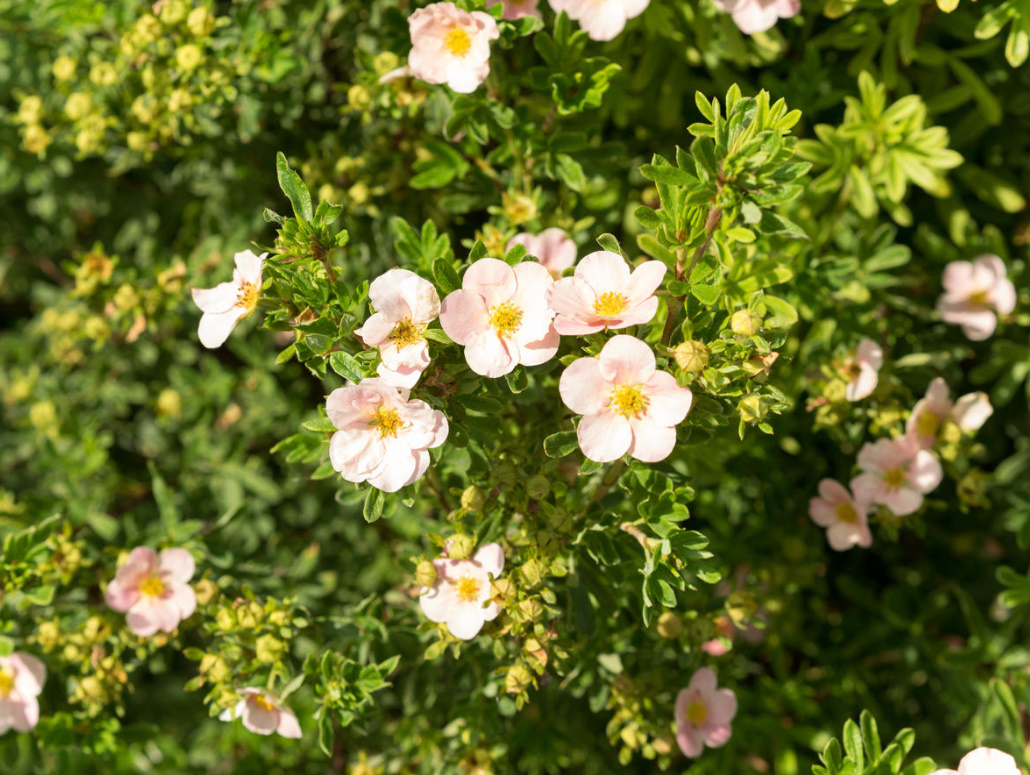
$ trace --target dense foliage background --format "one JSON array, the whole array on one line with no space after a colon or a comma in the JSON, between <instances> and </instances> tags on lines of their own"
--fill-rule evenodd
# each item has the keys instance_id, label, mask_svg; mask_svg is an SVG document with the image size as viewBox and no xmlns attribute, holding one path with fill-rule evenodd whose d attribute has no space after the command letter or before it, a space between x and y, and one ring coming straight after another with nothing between
<instances>
[{"instance_id":1,"label":"dense foliage background","mask_svg":"<svg viewBox=\"0 0 1030 775\"><path fill-rule=\"evenodd\" d=\"M749 37L708 0L656 0L611 43L595 42L541 2L542 21L501 22L487 83L468 96L406 77L380 80L409 54L407 0L268 0L264 2L0 0L0 536L0 653L32 652L49 668L35 732L0 736L4 772L604 773L612 770L805 773L848 719L870 710L886 738L910 726L904 745L946 767L981 742L1026 759L1030 513L1026 272L1030 175L1030 4L984 0L941 9L931 0L803 0L800 14ZM757 149L721 157L779 192L757 204L742 182L718 180L721 229L691 282L666 291L687 300L676 338L707 342L711 370L686 376L696 399L674 456L658 466L585 463L557 393L558 361L498 381L463 377L459 351L441 357L447 373L430 387L451 419L452 436L420 483L385 499L339 478L328 463L323 398L349 376L373 373L375 356L350 334L367 316L367 281L400 263L451 291L470 254L502 257L514 233L562 227L584 255L602 246L668 262L703 243L706 209L667 229L693 184L667 169L705 167L704 138L736 99L762 91L799 113L780 123L785 157ZM847 481L862 443L903 432L906 415L937 375L958 395L985 390L996 412L975 438L941 449L946 480L915 516L873 518L873 547L834 553L807 511L823 476ZM420 615L415 569L455 533L505 544L506 613L474 641L459 643ZM187 547L197 559L198 611L173 635L139 639L103 601L120 556L137 545ZM934 312L945 264L990 252L1004 258L1020 302L988 341L972 342ZM201 348L190 290L228 280L232 254L254 244L278 261L264 307L217 351ZM673 742L674 695L701 665L713 666L740 702L732 740L691 763ZM262 738L216 718L238 688L274 680L300 719L305 739ZM864 402L844 402L840 363L867 336L887 354L876 392ZM300 236L275 153L280 150L319 201L343 206ZM756 337L731 331L731 314L747 308L766 321Z\"/></svg>"}]
</instances>

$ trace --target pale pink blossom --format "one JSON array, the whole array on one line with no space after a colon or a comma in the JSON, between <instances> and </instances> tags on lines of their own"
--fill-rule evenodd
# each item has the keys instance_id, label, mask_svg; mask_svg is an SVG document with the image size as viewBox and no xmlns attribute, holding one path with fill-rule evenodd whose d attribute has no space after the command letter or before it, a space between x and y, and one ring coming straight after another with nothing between
<instances>
[{"instance_id":1,"label":"pale pink blossom","mask_svg":"<svg viewBox=\"0 0 1030 775\"><path fill-rule=\"evenodd\" d=\"M539 0L488 0L487 5L487 9L499 3L503 3L504 8L502 18L508 20L513 20L528 16L541 17L541 13L538 7Z\"/></svg>"},{"instance_id":2,"label":"pale pink blossom","mask_svg":"<svg viewBox=\"0 0 1030 775\"><path fill-rule=\"evenodd\" d=\"M491 580L500 576L504 566L503 549L496 542L482 546L471 559L465 560L442 558L433 561L438 577L433 587L423 587L419 600L422 611L431 622L445 623L451 635L462 640L470 640L479 633L485 622L494 620L499 613L499 606L492 601Z\"/></svg>"},{"instance_id":3,"label":"pale pink blossom","mask_svg":"<svg viewBox=\"0 0 1030 775\"><path fill-rule=\"evenodd\" d=\"M715 619L717 637L710 639L702 644L701 650L714 657L722 656L730 651L730 647L726 645L726 641L732 642L738 637L742 637L746 643L754 646L763 640L766 630L757 626L750 621L745 623L743 627L738 626L729 616L720 616ZM767 617L764 611L758 611L754 617L754 621L766 622Z\"/></svg>"},{"instance_id":4,"label":"pale pink blossom","mask_svg":"<svg viewBox=\"0 0 1030 775\"><path fill-rule=\"evenodd\" d=\"M440 300L434 285L407 269L394 268L374 280L369 287L369 298L375 311L355 333L370 347L378 347L381 360L377 373L391 386L412 389L430 362L429 348L423 332L439 314Z\"/></svg>"},{"instance_id":5,"label":"pale pink blossom","mask_svg":"<svg viewBox=\"0 0 1030 775\"><path fill-rule=\"evenodd\" d=\"M938 377L932 381L924 397L914 407L907 423L907 434L917 439L921 447L928 449L933 447L941 430L948 422L952 422L965 432L970 433L977 431L994 412L987 395L982 392L966 394L953 403L950 399L948 386L944 379Z\"/></svg>"},{"instance_id":6,"label":"pale pink blossom","mask_svg":"<svg viewBox=\"0 0 1030 775\"><path fill-rule=\"evenodd\" d=\"M737 712L737 702L734 691L727 689L717 689L717 677L710 668L701 668L694 673L687 687L679 692L675 704L676 739L683 754L693 759L701 755L705 746L712 748L721 747L729 740L732 734L731 723Z\"/></svg>"},{"instance_id":7,"label":"pale pink blossom","mask_svg":"<svg viewBox=\"0 0 1030 775\"><path fill-rule=\"evenodd\" d=\"M550 4L556 14L564 10L571 19L578 21L580 25L588 34L591 39L599 41L610 41L623 31L627 20L636 17L648 7L650 0L550 0Z\"/></svg>"},{"instance_id":8,"label":"pale pink blossom","mask_svg":"<svg viewBox=\"0 0 1030 775\"><path fill-rule=\"evenodd\" d=\"M713 0L719 10L731 14L734 22L743 33L750 35L768 30L774 26L779 19L794 17L800 10L800 0Z\"/></svg>"},{"instance_id":9,"label":"pale pink blossom","mask_svg":"<svg viewBox=\"0 0 1030 775\"><path fill-rule=\"evenodd\" d=\"M538 235L533 235L525 232L518 234L507 243L507 250L511 250L514 245L521 244L526 248L528 255L536 259L551 273L552 277L558 278L566 268L573 266L576 260L577 252L576 245L562 229L554 227L545 230Z\"/></svg>"},{"instance_id":10,"label":"pale pink blossom","mask_svg":"<svg viewBox=\"0 0 1030 775\"><path fill-rule=\"evenodd\" d=\"M547 304L548 293L554 282L547 270L538 262L523 262L513 267L498 259L484 258L475 262L464 274L461 290L454 291L445 298L441 306L440 321L444 330L452 340L465 347L464 354L469 367L478 374L489 377L500 377L512 371L519 363L528 366L540 365L554 357L559 345L559 336L552 323L554 313Z\"/></svg>"},{"instance_id":11,"label":"pale pink blossom","mask_svg":"<svg viewBox=\"0 0 1030 775\"><path fill-rule=\"evenodd\" d=\"M692 392L687 388L678 386L672 374L656 370L656 360L650 346L628 335L616 335L605 344L597 358L584 357L575 361L562 373L558 390L565 405L574 412L584 415L577 428L579 444L585 456L596 462L609 462L628 454L644 462L656 462L668 457L676 443L676 426L686 417L692 402Z\"/></svg>"},{"instance_id":12,"label":"pale pink blossom","mask_svg":"<svg viewBox=\"0 0 1030 775\"><path fill-rule=\"evenodd\" d=\"M957 771L949 769L942 769L934 771L931 775L1021 775L1021 771L1013 757L1005 752L992 748L982 747L976 749L964 756L960 763Z\"/></svg>"},{"instance_id":13,"label":"pale pink blossom","mask_svg":"<svg viewBox=\"0 0 1030 775\"><path fill-rule=\"evenodd\" d=\"M853 357L848 361L847 370L850 379L846 387L845 395L847 400L853 402L861 400L872 394L878 383L878 373L883 364L883 352L881 347L873 340L866 338L860 341Z\"/></svg>"},{"instance_id":14,"label":"pale pink blossom","mask_svg":"<svg viewBox=\"0 0 1030 775\"><path fill-rule=\"evenodd\" d=\"M413 47L409 55L408 64L415 77L432 84L446 84L457 93L471 93L484 81L489 73L490 42L500 37L496 21L489 14L479 11L469 13L459 9L453 2L438 2L415 11L409 18L410 37Z\"/></svg>"},{"instance_id":15,"label":"pale pink blossom","mask_svg":"<svg viewBox=\"0 0 1030 775\"><path fill-rule=\"evenodd\" d=\"M38 697L46 680L46 668L40 660L33 656L23 652L14 652L9 657L0 656L0 736L12 728L17 732L28 732L35 727L39 719Z\"/></svg>"},{"instance_id":16,"label":"pale pink blossom","mask_svg":"<svg viewBox=\"0 0 1030 775\"><path fill-rule=\"evenodd\" d=\"M945 322L962 326L962 330L970 340L979 341L989 338L995 331L998 315L1008 315L1015 309L1017 297L1014 285L1007 277L1007 272L1004 262L996 255L986 254L980 256L972 262L960 261L949 263L945 269L942 281L944 292L938 301L937 310Z\"/></svg>"},{"instance_id":17,"label":"pale pink blossom","mask_svg":"<svg viewBox=\"0 0 1030 775\"><path fill-rule=\"evenodd\" d=\"M631 272L629 265L620 255L606 251L598 251L585 256L576 267L574 275L556 281L550 295L550 304L556 314L555 329L562 335L581 335L607 330L619 329L648 322L655 316L659 301L654 294L666 272L666 266L660 261L646 261Z\"/></svg>"},{"instance_id":18,"label":"pale pink blossom","mask_svg":"<svg viewBox=\"0 0 1030 775\"><path fill-rule=\"evenodd\" d=\"M858 464L863 472L852 480L851 489L857 502L872 504L883 504L898 516L908 515L919 509L923 502L924 495L934 490L941 482L943 473L940 461L933 453L920 447L917 440L909 436L893 440L885 439L865 444L858 454Z\"/></svg>"},{"instance_id":19,"label":"pale pink blossom","mask_svg":"<svg viewBox=\"0 0 1030 775\"><path fill-rule=\"evenodd\" d=\"M117 571L115 577L108 585L106 591L106 602L114 610L127 613L126 621L130 629L140 637L149 637L160 631L172 634L180 622L193 614L197 604L195 593L189 582L195 571L195 562L189 552L180 548L166 549L158 553L147 547L136 547L131 551L127 560Z\"/></svg>"},{"instance_id":20,"label":"pale pink blossom","mask_svg":"<svg viewBox=\"0 0 1030 775\"><path fill-rule=\"evenodd\" d=\"M381 378L372 378L334 390L329 396L326 407L328 418L338 430L330 440L330 462L346 481L358 483L365 481L384 492L393 492L418 480L426 471L430 462L429 449L441 446L447 438L449 427L445 415L421 400L409 400L409 391L391 386Z\"/></svg>"},{"instance_id":21,"label":"pale pink blossom","mask_svg":"<svg viewBox=\"0 0 1030 775\"><path fill-rule=\"evenodd\" d=\"M201 343L208 348L216 348L222 345L239 322L255 310L261 293L263 263L267 253L258 256L248 249L235 254L235 268L232 282L228 281L209 289L192 288L192 299L203 313L199 325L198 333Z\"/></svg>"},{"instance_id":22,"label":"pale pink blossom","mask_svg":"<svg viewBox=\"0 0 1030 775\"><path fill-rule=\"evenodd\" d=\"M819 497L811 499L809 513L812 520L816 524L827 529L827 541L835 551L845 551L857 546L868 548L873 542L867 519L871 509L869 504L855 499L851 492L837 481L828 478L822 480L818 486Z\"/></svg>"},{"instance_id":23,"label":"pale pink blossom","mask_svg":"<svg viewBox=\"0 0 1030 775\"><path fill-rule=\"evenodd\" d=\"M302 732L296 715L288 708L284 707L275 695L264 689L252 687L240 690L241 698L234 708L224 710L219 717L221 721L231 721L236 718L240 718L245 728L259 735L269 735L276 733L285 738L302 738Z\"/></svg>"}]
</instances>

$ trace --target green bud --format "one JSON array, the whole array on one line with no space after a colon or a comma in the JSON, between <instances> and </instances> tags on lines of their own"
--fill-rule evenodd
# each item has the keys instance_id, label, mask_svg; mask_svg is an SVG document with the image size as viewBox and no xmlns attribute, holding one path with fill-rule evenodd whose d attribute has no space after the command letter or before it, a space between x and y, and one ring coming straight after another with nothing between
<instances>
[{"instance_id":1,"label":"green bud","mask_svg":"<svg viewBox=\"0 0 1030 775\"><path fill-rule=\"evenodd\" d=\"M181 416L182 403L179 393L171 388L166 388L159 394L156 405L157 413L161 416L176 419Z\"/></svg>"},{"instance_id":2,"label":"green bud","mask_svg":"<svg viewBox=\"0 0 1030 775\"><path fill-rule=\"evenodd\" d=\"M746 422L760 422L766 416L767 411L763 404L760 396L756 394L752 394L742 399L738 406L741 418Z\"/></svg>"},{"instance_id":3,"label":"green bud","mask_svg":"<svg viewBox=\"0 0 1030 775\"><path fill-rule=\"evenodd\" d=\"M531 687L534 680L533 675L527 667L521 664L517 664L508 669L505 679L505 691L510 694L519 694Z\"/></svg>"},{"instance_id":4,"label":"green bud","mask_svg":"<svg viewBox=\"0 0 1030 775\"><path fill-rule=\"evenodd\" d=\"M461 497L461 506L468 511L473 512L480 512L486 503L486 495L477 487L473 485L466 488Z\"/></svg>"},{"instance_id":5,"label":"green bud","mask_svg":"<svg viewBox=\"0 0 1030 775\"><path fill-rule=\"evenodd\" d=\"M363 112L368 109L371 103L371 95L365 87L359 84L355 84L350 87L347 94L350 107L358 111Z\"/></svg>"},{"instance_id":6,"label":"green bud","mask_svg":"<svg viewBox=\"0 0 1030 775\"><path fill-rule=\"evenodd\" d=\"M75 77L77 69L77 65L76 60L68 56L60 56L54 62L52 68L52 73L57 81L69 81Z\"/></svg>"},{"instance_id":7,"label":"green bud","mask_svg":"<svg viewBox=\"0 0 1030 775\"><path fill-rule=\"evenodd\" d=\"M96 85L102 87L107 87L112 85L117 82L118 77L117 71L113 65L107 62L100 62L92 66L89 76L91 82Z\"/></svg>"},{"instance_id":8,"label":"green bud","mask_svg":"<svg viewBox=\"0 0 1030 775\"><path fill-rule=\"evenodd\" d=\"M128 284L123 284L116 292L113 298L113 302L116 308L121 312L128 312L135 308L139 303L140 299L134 288Z\"/></svg>"},{"instance_id":9,"label":"green bud","mask_svg":"<svg viewBox=\"0 0 1030 775\"><path fill-rule=\"evenodd\" d=\"M168 108L171 113L176 114L183 113L189 110L193 105L193 97L186 89L178 88L173 91L169 97L168 102Z\"/></svg>"},{"instance_id":10,"label":"green bud","mask_svg":"<svg viewBox=\"0 0 1030 775\"><path fill-rule=\"evenodd\" d=\"M224 631L229 631L235 628L237 623L237 618L233 610L229 608L222 608L217 612L215 620L218 628Z\"/></svg>"},{"instance_id":11,"label":"green bud","mask_svg":"<svg viewBox=\"0 0 1030 775\"><path fill-rule=\"evenodd\" d=\"M51 621L45 621L39 624L36 640L45 651L49 651L56 646L60 638L60 630L57 622Z\"/></svg>"},{"instance_id":12,"label":"green bud","mask_svg":"<svg viewBox=\"0 0 1030 775\"><path fill-rule=\"evenodd\" d=\"M189 13L186 24L191 33L198 38L203 38L209 36L214 30L216 22L215 17L205 8L197 8Z\"/></svg>"},{"instance_id":13,"label":"green bud","mask_svg":"<svg viewBox=\"0 0 1030 775\"><path fill-rule=\"evenodd\" d=\"M516 587L513 581L507 577L493 580L491 587L491 597L499 602L502 606L506 606L512 602L516 596Z\"/></svg>"},{"instance_id":14,"label":"green bud","mask_svg":"<svg viewBox=\"0 0 1030 775\"><path fill-rule=\"evenodd\" d=\"M203 60L203 53L199 46L192 44L186 44L178 48L175 53L176 63L180 69L186 72L190 72L199 67Z\"/></svg>"},{"instance_id":15,"label":"green bud","mask_svg":"<svg viewBox=\"0 0 1030 775\"><path fill-rule=\"evenodd\" d=\"M34 94L26 97L20 102L17 114L17 120L22 123L27 124L37 124L42 119L43 111L42 99Z\"/></svg>"},{"instance_id":16,"label":"green bud","mask_svg":"<svg viewBox=\"0 0 1030 775\"><path fill-rule=\"evenodd\" d=\"M257 660L262 663L271 664L278 662L281 658L285 650L285 645L279 640L272 635L267 634L258 638L255 644Z\"/></svg>"},{"instance_id":17,"label":"green bud","mask_svg":"<svg viewBox=\"0 0 1030 775\"><path fill-rule=\"evenodd\" d=\"M205 654L201 660L199 668L200 673L208 680L214 683L220 683L228 679L231 675L231 671L224 659L220 656L212 654Z\"/></svg>"},{"instance_id":18,"label":"green bud","mask_svg":"<svg viewBox=\"0 0 1030 775\"><path fill-rule=\"evenodd\" d=\"M762 322L762 317L751 310L739 310L732 315L731 320L731 330L736 334L744 336L750 336L755 334L760 330Z\"/></svg>"},{"instance_id":19,"label":"green bud","mask_svg":"<svg viewBox=\"0 0 1030 775\"><path fill-rule=\"evenodd\" d=\"M471 537L459 534L452 537L447 541L447 554L449 558L461 560L468 559L472 554L475 547L475 541Z\"/></svg>"},{"instance_id":20,"label":"green bud","mask_svg":"<svg viewBox=\"0 0 1030 775\"><path fill-rule=\"evenodd\" d=\"M176 25L183 21L187 13L188 7L187 3L182 0L167 0L160 12L160 19L166 25Z\"/></svg>"},{"instance_id":21,"label":"green bud","mask_svg":"<svg viewBox=\"0 0 1030 775\"><path fill-rule=\"evenodd\" d=\"M434 563L427 560L423 560L418 564L415 574L415 579L416 583L423 587L432 587L436 582L438 575Z\"/></svg>"},{"instance_id":22,"label":"green bud","mask_svg":"<svg viewBox=\"0 0 1030 775\"><path fill-rule=\"evenodd\" d=\"M219 591L216 585L208 579L202 579L194 585L194 589L197 600L199 606L207 606L217 598Z\"/></svg>"},{"instance_id":23,"label":"green bud","mask_svg":"<svg viewBox=\"0 0 1030 775\"><path fill-rule=\"evenodd\" d=\"M709 361L709 350L702 342L694 340L688 340L677 346L673 351L674 359L681 370L688 373L697 373L707 368Z\"/></svg>"},{"instance_id":24,"label":"green bud","mask_svg":"<svg viewBox=\"0 0 1030 775\"><path fill-rule=\"evenodd\" d=\"M56 407L52 401L47 400L34 403L30 409L29 416L30 422L35 429L43 433L49 433L54 431L58 428L59 424Z\"/></svg>"},{"instance_id":25,"label":"green bud","mask_svg":"<svg viewBox=\"0 0 1030 775\"><path fill-rule=\"evenodd\" d=\"M387 51L379 54L375 57L373 65L377 75L383 75L397 68L400 63L398 56L392 52Z\"/></svg>"},{"instance_id":26,"label":"green bud","mask_svg":"<svg viewBox=\"0 0 1030 775\"><path fill-rule=\"evenodd\" d=\"M660 636L667 639L674 639L678 637L682 631L682 620L678 615L671 611L666 611L658 618L657 625L657 630Z\"/></svg>"}]
</instances>

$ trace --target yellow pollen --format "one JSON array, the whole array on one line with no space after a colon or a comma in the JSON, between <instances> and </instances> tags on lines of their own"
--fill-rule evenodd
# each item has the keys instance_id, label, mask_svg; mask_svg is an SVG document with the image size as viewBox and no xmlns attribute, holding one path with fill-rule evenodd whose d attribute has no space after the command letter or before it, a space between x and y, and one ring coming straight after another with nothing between
<instances>
[{"instance_id":1,"label":"yellow pollen","mask_svg":"<svg viewBox=\"0 0 1030 775\"><path fill-rule=\"evenodd\" d=\"M470 577L466 576L459 579L455 584L458 598L463 602L472 602L478 599L480 586L478 581Z\"/></svg>"},{"instance_id":2,"label":"yellow pollen","mask_svg":"<svg viewBox=\"0 0 1030 775\"><path fill-rule=\"evenodd\" d=\"M469 52L471 45L471 39L468 33L464 29L458 28L454 28L445 36L445 46L452 55L459 57L465 57Z\"/></svg>"},{"instance_id":3,"label":"yellow pollen","mask_svg":"<svg viewBox=\"0 0 1030 775\"><path fill-rule=\"evenodd\" d=\"M248 310L253 310L257 305L260 295L260 288L255 283L243 282L238 290L236 306L244 308Z\"/></svg>"},{"instance_id":4,"label":"yellow pollen","mask_svg":"<svg viewBox=\"0 0 1030 775\"><path fill-rule=\"evenodd\" d=\"M650 401L642 394L639 386L619 385L614 388L610 395L610 405L614 406L616 412L627 418L633 417L638 419L646 410Z\"/></svg>"},{"instance_id":5,"label":"yellow pollen","mask_svg":"<svg viewBox=\"0 0 1030 775\"><path fill-rule=\"evenodd\" d=\"M600 317L612 318L624 311L628 304L628 299L622 294L609 291L598 297L593 303L593 311Z\"/></svg>"},{"instance_id":6,"label":"yellow pollen","mask_svg":"<svg viewBox=\"0 0 1030 775\"><path fill-rule=\"evenodd\" d=\"M940 428L940 418L932 412L927 411L920 416L916 424L918 430L920 434L925 436L936 437Z\"/></svg>"},{"instance_id":7,"label":"yellow pollen","mask_svg":"<svg viewBox=\"0 0 1030 775\"><path fill-rule=\"evenodd\" d=\"M839 521L851 524L858 522L859 518L858 514L853 505L848 502L844 502L837 507L836 512Z\"/></svg>"},{"instance_id":8,"label":"yellow pollen","mask_svg":"<svg viewBox=\"0 0 1030 775\"><path fill-rule=\"evenodd\" d=\"M394 342L399 350L403 349L408 346L424 341L422 333L425 327L412 323L410 319L406 319L397 323L389 335L389 339Z\"/></svg>"},{"instance_id":9,"label":"yellow pollen","mask_svg":"<svg viewBox=\"0 0 1030 775\"><path fill-rule=\"evenodd\" d=\"M161 579L156 576L152 576L141 583L139 588L141 593L153 597L161 596L165 590L165 586Z\"/></svg>"},{"instance_id":10,"label":"yellow pollen","mask_svg":"<svg viewBox=\"0 0 1030 775\"><path fill-rule=\"evenodd\" d=\"M968 301L972 304L979 306L989 306L988 297L988 291L980 290L973 293L968 297Z\"/></svg>"},{"instance_id":11,"label":"yellow pollen","mask_svg":"<svg viewBox=\"0 0 1030 775\"><path fill-rule=\"evenodd\" d=\"M265 711L274 711L277 707L270 702L264 694L257 694L252 696L253 703L259 708Z\"/></svg>"},{"instance_id":12,"label":"yellow pollen","mask_svg":"<svg viewBox=\"0 0 1030 775\"><path fill-rule=\"evenodd\" d=\"M381 437L391 437L396 438L398 430L402 427L404 423L396 409L391 408L380 405L377 409L369 424L377 428Z\"/></svg>"},{"instance_id":13,"label":"yellow pollen","mask_svg":"<svg viewBox=\"0 0 1030 775\"><path fill-rule=\"evenodd\" d=\"M693 701L688 704L687 713L687 717L691 724L697 726L705 723L708 717L708 713L707 706L702 701Z\"/></svg>"},{"instance_id":14,"label":"yellow pollen","mask_svg":"<svg viewBox=\"0 0 1030 775\"><path fill-rule=\"evenodd\" d=\"M884 478L888 486L893 489L901 487L906 482L906 474L904 470L905 469L897 468L886 472Z\"/></svg>"},{"instance_id":15,"label":"yellow pollen","mask_svg":"<svg viewBox=\"0 0 1030 775\"><path fill-rule=\"evenodd\" d=\"M8 670L0 670L0 697L6 698L12 691L14 684L14 676L12 671Z\"/></svg>"},{"instance_id":16,"label":"yellow pollen","mask_svg":"<svg viewBox=\"0 0 1030 775\"><path fill-rule=\"evenodd\" d=\"M506 302L492 307L490 311L489 322L499 336L510 336L519 330L523 314L522 310L515 306L510 302Z\"/></svg>"}]
</instances>

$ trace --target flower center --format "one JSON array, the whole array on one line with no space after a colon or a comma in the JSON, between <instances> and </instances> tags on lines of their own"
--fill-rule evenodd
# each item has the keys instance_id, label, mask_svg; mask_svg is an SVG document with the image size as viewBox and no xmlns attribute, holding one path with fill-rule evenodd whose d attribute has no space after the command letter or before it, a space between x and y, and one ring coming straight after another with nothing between
<instances>
[{"instance_id":1,"label":"flower center","mask_svg":"<svg viewBox=\"0 0 1030 775\"><path fill-rule=\"evenodd\" d=\"M257 694L252 696L253 704L262 710L267 711L272 711L276 710L275 705L270 702L266 695L262 694Z\"/></svg>"},{"instance_id":2,"label":"flower center","mask_svg":"<svg viewBox=\"0 0 1030 775\"><path fill-rule=\"evenodd\" d=\"M608 318L614 317L623 312L628 304L628 300L625 295L609 291L598 297L593 303L593 310L598 316Z\"/></svg>"},{"instance_id":3,"label":"flower center","mask_svg":"<svg viewBox=\"0 0 1030 775\"><path fill-rule=\"evenodd\" d=\"M505 302L491 308L490 313L489 322L499 336L510 336L519 330L523 314L522 310L510 302Z\"/></svg>"},{"instance_id":4,"label":"flower center","mask_svg":"<svg viewBox=\"0 0 1030 775\"><path fill-rule=\"evenodd\" d=\"M840 522L852 524L856 523L860 520L857 512L853 505L849 502L844 502L839 505L836 510L837 517Z\"/></svg>"},{"instance_id":5,"label":"flower center","mask_svg":"<svg viewBox=\"0 0 1030 775\"><path fill-rule=\"evenodd\" d=\"M411 345L424 341L422 333L425 327L412 323L410 319L404 319L396 324L389 335L389 339L394 342L399 350Z\"/></svg>"},{"instance_id":6,"label":"flower center","mask_svg":"<svg viewBox=\"0 0 1030 775\"><path fill-rule=\"evenodd\" d=\"M639 386L617 385L610 394L610 404L614 406L616 412L627 418L633 417L638 419L646 410L650 401L642 394Z\"/></svg>"},{"instance_id":7,"label":"flower center","mask_svg":"<svg viewBox=\"0 0 1030 775\"><path fill-rule=\"evenodd\" d=\"M890 470L885 473L884 478L889 487L895 489L900 487L906 482L906 474L904 469L900 468L896 468Z\"/></svg>"},{"instance_id":8,"label":"flower center","mask_svg":"<svg viewBox=\"0 0 1030 775\"><path fill-rule=\"evenodd\" d=\"M396 409L391 408L380 405L377 409L375 414L370 424L378 429L380 436L384 438L388 436L396 439L398 430L403 426L403 421Z\"/></svg>"},{"instance_id":9,"label":"flower center","mask_svg":"<svg viewBox=\"0 0 1030 775\"><path fill-rule=\"evenodd\" d=\"M480 586L478 581L468 576L464 576L455 583L457 596L463 602L472 602L478 599Z\"/></svg>"},{"instance_id":10,"label":"flower center","mask_svg":"<svg viewBox=\"0 0 1030 775\"><path fill-rule=\"evenodd\" d=\"M141 583L139 588L140 592L148 596L155 597L161 596L165 590L165 585L160 578L156 576L152 576Z\"/></svg>"},{"instance_id":11,"label":"flower center","mask_svg":"<svg viewBox=\"0 0 1030 775\"><path fill-rule=\"evenodd\" d=\"M689 702L687 710L687 717L691 724L696 726L705 723L708 717L708 712L706 704L698 700Z\"/></svg>"},{"instance_id":12,"label":"flower center","mask_svg":"<svg viewBox=\"0 0 1030 775\"><path fill-rule=\"evenodd\" d=\"M979 306L989 306L988 296L988 292L984 290L978 290L969 295L968 299L969 303Z\"/></svg>"},{"instance_id":13,"label":"flower center","mask_svg":"<svg viewBox=\"0 0 1030 775\"><path fill-rule=\"evenodd\" d=\"M14 684L14 677L13 672L7 669L0 670L0 697L6 698L12 691Z\"/></svg>"},{"instance_id":14,"label":"flower center","mask_svg":"<svg viewBox=\"0 0 1030 775\"><path fill-rule=\"evenodd\" d=\"M464 29L458 28L454 28L445 36L445 48L453 55L459 57L465 57L469 52L471 45L471 39L468 33Z\"/></svg>"},{"instance_id":15,"label":"flower center","mask_svg":"<svg viewBox=\"0 0 1030 775\"><path fill-rule=\"evenodd\" d=\"M918 420L916 425L920 434L925 436L936 437L940 427L940 418L932 412L927 411L922 414Z\"/></svg>"},{"instance_id":16,"label":"flower center","mask_svg":"<svg viewBox=\"0 0 1030 775\"><path fill-rule=\"evenodd\" d=\"M260 294L260 287L254 283L242 282L238 291L236 306L241 307L249 311L254 309L257 305Z\"/></svg>"}]
</instances>

